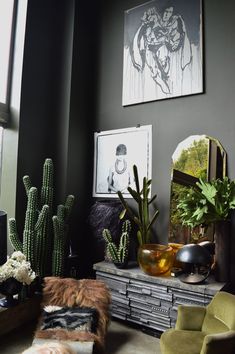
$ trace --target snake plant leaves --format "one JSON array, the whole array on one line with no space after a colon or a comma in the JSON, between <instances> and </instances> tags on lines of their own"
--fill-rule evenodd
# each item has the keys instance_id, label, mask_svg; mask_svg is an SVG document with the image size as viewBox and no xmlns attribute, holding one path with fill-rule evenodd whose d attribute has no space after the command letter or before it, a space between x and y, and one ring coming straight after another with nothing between
<instances>
[{"instance_id":1,"label":"snake plant leaves","mask_svg":"<svg viewBox=\"0 0 235 354\"><path fill-rule=\"evenodd\" d=\"M137 191L134 190L130 187L128 187L128 190L129 192L136 201L139 202L141 197L140 196L137 192Z\"/></svg>"},{"instance_id":2,"label":"snake plant leaves","mask_svg":"<svg viewBox=\"0 0 235 354\"><path fill-rule=\"evenodd\" d=\"M155 194L148 202L149 205L156 199L157 195Z\"/></svg>"},{"instance_id":3,"label":"snake plant leaves","mask_svg":"<svg viewBox=\"0 0 235 354\"><path fill-rule=\"evenodd\" d=\"M159 210L156 210L148 226L147 225L147 230L149 230L155 221L159 213Z\"/></svg>"},{"instance_id":4,"label":"snake plant leaves","mask_svg":"<svg viewBox=\"0 0 235 354\"><path fill-rule=\"evenodd\" d=\"M119 217L121 219L123 219L125 216L127 211L125 210L127 209L123 209L120 214Z\"/></svg>"},{"instance_id":5,"label":"snake plant leaves","mask_svg":"<svg viewBox=\"0 0 235 354\"><path fill-rule=\"evenodd\" d=\"M136 188L137 193L140 193L140 187L139 183L138 170L136 165L133 166L133 171L134 177Z\"/></svg>"},{"instance_id":6,"label":"snake plant leaves","mask_svg":"<svg viewBox=\"0 0 235 354\"><path fill-rule=\"evenodd\" d=\"M121 192L118 193L119 198L123 206L125 211L120 214L120 218L123 218L126 212L129 216L136 224L138 227L137 238L140 245L144 243L149 243L151 238L151 234L150 229L155 221L160 211L156 210L150 222L150 216L149 207L152 202L156 199L156 194L149 200L150 189L152 181L147 179L147 177L143 177L143 185L141 191L140 189L137 165L134 165L133 168L136 190L130 187L127 188L129 192L137 204L138 211L132 211L128 204L125 200Z\"/></svg>"}]
</instances>

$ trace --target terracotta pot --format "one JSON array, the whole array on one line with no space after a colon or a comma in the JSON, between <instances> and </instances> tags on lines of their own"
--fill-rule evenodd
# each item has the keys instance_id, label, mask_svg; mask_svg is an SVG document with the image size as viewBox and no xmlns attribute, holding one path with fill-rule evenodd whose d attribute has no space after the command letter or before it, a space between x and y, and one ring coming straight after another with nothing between
<instances>
[{"instance_id":1,"label":"terracotta pot","mask_svg":"<svg viewBox=\"0 0 235 354\"><path fill-rule=\"evenodd\" d=\"M230 220L223 220L225 221L220 221L215 223L215 231L214 235L215 243L215 280L219 282L225 282L229 281L229 277L230 261Z\"/></svg>"}]
</instances>

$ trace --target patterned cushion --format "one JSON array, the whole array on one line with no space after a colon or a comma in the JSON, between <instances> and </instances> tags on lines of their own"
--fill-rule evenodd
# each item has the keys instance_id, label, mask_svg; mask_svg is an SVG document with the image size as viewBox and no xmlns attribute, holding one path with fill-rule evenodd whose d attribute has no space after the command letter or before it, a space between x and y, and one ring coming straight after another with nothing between
<instances>
[{"instance_id":1,"label":"patterned cushion","mask_svg":"<svg viewBox=\"0 0 235 354\"><path fill-rule=\"evenodd\" d=\"M45 306L42 313L42 322L40 328L42 330L55 329L64 328L68 330L87 331L94 333L96 332L98 320L98 314L95 308L82 307L78 307L74 308L69 307L49 306Z\"/></svg>"},{"instance_id":2,"label":"patterned cushion","mask_svg":"<svg viewBox=\"0 0 235 354\"><path fill-rule=\"evenodd\" d=\"M108 288L103 281L91 279L84 279L78 280L70 278L46 277L44 281L42 304L42 314L37 327L34 338L38 340L76 341L87 342L94 341L94 352L99 353L103 353L106 332L109 321L109 307L111 299L110 293ZM70 309L70 313L66 310L68 316L66 320L56 322L56 317L52 320L53 316L48 314L50 310L45 314L45 307L54 307L55 312L63 309ZM75 329L68 328L69 322L72 322L76 316ZM85 309L86 316L79 311L74 313L74 309L81 309ZM49 326L49 318L53 321L53 326L47 329L46 326ZM78 326L78 315L81 321L81 317L83 317L81 326ZM90 324L92 330L87 330ZM94 308L97 311L95 316ZM89 313L87 309L92 310Z\"/></svg>"}]
</instances>

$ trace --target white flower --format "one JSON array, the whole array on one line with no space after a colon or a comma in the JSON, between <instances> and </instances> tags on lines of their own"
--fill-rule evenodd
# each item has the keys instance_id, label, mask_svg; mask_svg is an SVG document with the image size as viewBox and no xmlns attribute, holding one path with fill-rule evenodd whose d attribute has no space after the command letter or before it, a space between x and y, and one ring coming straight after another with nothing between
<instances>
[{"instance_id":1,"label":"white flower","mask_svg":"<svg viewBox=\"0 0 235 354\"><path fill-rule=\"evenodd\" d=\"M18 251L16 251L11 255L11 259L15 260L19 262L23 261L25 260L26 262L26 258L25 256L22 252Z\"/></svg>"},{"instance_id":2,"label":"white flower","mask_svg":"<svg viewBox=\"0 0 235 354\"><path fill-rule=\"evenodd\" d=\"M18 251L13 253L6 263L1 266L0 267L0 282L2 282L12 277L19 281L20 282L28 285L34 280L36 276L32 269L31 270L31 266L30 262L26 261L26 257L25 256L22 252Z\"/></svg>"}]
</instances>

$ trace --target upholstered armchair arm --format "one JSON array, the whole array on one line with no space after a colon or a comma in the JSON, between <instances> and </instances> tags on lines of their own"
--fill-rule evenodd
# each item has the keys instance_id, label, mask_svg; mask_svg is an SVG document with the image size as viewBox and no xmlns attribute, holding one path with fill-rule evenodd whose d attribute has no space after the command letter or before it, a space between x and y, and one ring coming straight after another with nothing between
<instances>
[{"instance_id":1,"label":"upholstered armchair arm","mask_svg":"<svg viewBox=\"0 0 235 354\"><path fill-rule=\"evenodd\" d=\"M178 308L178 314L175 328L179 330L192 330L199 331L201 330L206 311L206 307L196 306L191 306L179 305Z\"/></svg>"},{"instance_id":2,"label":"upholstered armchair arm","mask_svg":"<svg viewBox=\"0 0 235 354\"><path fill-rule=\"evenodd\" d=\"M202 348L200 354L219 354L223 353L230 354L234 354L235 348L235 331L229 331L227 332L215 334L210 334L205 336Z\"/></svg>"}]
</instances>

